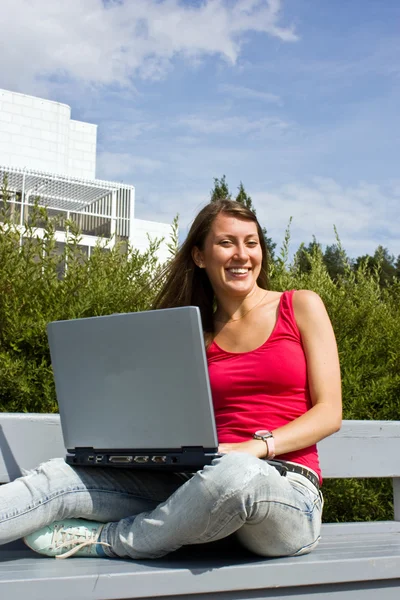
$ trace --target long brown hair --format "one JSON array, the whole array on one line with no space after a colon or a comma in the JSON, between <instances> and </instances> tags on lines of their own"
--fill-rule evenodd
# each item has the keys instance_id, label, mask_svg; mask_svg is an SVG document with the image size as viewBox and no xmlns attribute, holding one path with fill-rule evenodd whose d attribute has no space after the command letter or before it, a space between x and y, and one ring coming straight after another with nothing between
<instances>
[{"instance_id":1,"label":"long brown hair","mask_svg":"<svg viewBox=\"0 0 400 600\"><path fill-rule=\"evenodd\" d=\"M214 329L213 319L214 305L214 293L205 269L201 269L193 262L192 251L195 246L203 250L206 237L209 233L213 223L218 214L223 213L234 217L251 221L256 223L262 254L262 267L256 283L263 289L268 289L268 255L263 232L255 214L237 201L221 200L206 205L198 214L193 221L186 239L174 258L166 268L163 275L164 283L153 304L153 309L187 306L196 306L200 308L204 333L213 333Z\"/></svg>"}]
</instances>

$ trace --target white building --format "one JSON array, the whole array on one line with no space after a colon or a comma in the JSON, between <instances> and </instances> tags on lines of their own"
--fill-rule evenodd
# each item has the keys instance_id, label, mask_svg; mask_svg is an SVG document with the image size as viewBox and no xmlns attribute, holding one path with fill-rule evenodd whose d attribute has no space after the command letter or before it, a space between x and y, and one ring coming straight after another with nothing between
<instances>
[{"instance_id":1,"label":"white building","mask_svg":"<svg viewBox=\"0 0 400 600\"><path fill-rule=\"evenodd\" d=\"M18 220L22 222L27 218L36 198L48 207L50 213L77 221L83 234L82 243L89 253L100 237L110 239L112 245L116 241L128 241L134 247L144 251L148 246L148 237L165 240L160 248L159 257L162 262L168 258L167 244L171 234L171 225L134 219L135 187L96 179L96 153L97 125L71 120L71 108L64 104L0 89L0 184L6 174ZM65 242L65 231L61 224L55 235L60 245Z\"/></svg>"}]
</instances>

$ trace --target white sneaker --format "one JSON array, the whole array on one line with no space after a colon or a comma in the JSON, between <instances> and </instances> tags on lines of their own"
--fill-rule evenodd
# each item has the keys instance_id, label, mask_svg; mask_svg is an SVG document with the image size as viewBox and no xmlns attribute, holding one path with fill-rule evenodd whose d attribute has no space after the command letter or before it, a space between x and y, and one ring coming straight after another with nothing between
<instances>
[{"instance_id":1,"label":"white sneaker","mask_svg":"<svg viewBox=\"0 0 400 600\"><path fill-rule=\"evenodd\" d=\"M63 521L58 521L27 536L24 539L25 544L34 551L44 555L59 558L67 558L71 556L99 557L105 555L97 553L96 545L109 546L111 545L97 540L104 526L104 523L79 519L67 519Z\"/></svg>"}]
</instances>

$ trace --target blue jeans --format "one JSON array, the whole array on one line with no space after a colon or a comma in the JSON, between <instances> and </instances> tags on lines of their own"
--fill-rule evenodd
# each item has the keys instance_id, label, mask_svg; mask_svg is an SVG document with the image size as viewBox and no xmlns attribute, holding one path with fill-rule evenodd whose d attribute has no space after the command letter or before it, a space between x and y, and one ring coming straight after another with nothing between
<instances>
[{"instance_id":1,"label":"blue jeans","mask_svg":"<svg viewBox=\"0 0 400 600\"><path fill-rule=\"evenodd\" d=\"M215 460L213 464L192 475L172 473L154 473L123 469L70 467L63 459L50 460L25 476L0 487L0 545L27 535L57 520L69 518L83 518L106 523L99 541L107 542L111 547L102 547L107 555L137 559L158 558L185 545L210 542L235 533L244 547L261 556L283 556L307 553L317 545L321 528L322 497L313 484L300 474L288 473L285 478L266 462L244 453L234 452Z\"/></svg>"}]
</instances>

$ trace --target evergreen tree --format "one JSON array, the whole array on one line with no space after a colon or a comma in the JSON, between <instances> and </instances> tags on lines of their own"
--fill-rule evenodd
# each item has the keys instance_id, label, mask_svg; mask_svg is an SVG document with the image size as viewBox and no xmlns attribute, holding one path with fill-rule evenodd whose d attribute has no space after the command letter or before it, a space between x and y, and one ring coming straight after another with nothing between
<instances>
[{"instance_id":1,"label":"evergreen tree","mask_svg":"<svg viewBox=\"0 0 400 600\"><path fill-rule=\"evenodd\" d=\"M392 283L394 278L398 275L398 266L399 258L395 264L395 257L389 253L388 249L380 245L377 248L373 256L367 254L359 257L354 261L354 267L356 271L362 263L366 264L367 271L372 274L377 271L379 272L379 282L382 287L386 287Z\"/></svg>"},{"instance_id":2,"label":"evergreen tree","mask_svg":"<svg viewBox=\"0 0 400 600\"><path fill-rule=\"evenodd\" d=\"M343 275L345 271L345 266L344 262L346 258L341 250L337 244L334 244L326 247L323 257L324 262L330 276L334 281L338 280L339 276Z\"/></svg>"},{"instance_id":3,"label":"evergreen tree","mask_svg":"<svg viewBox=\"0 0 400 600\"><path fill-rule=\"evenodd\" d=\"M237 201L256 214L256 211L253 205L252 200L252 199L246 192L242 182L241 181L238 189L238 193L235 199Z\"/></svg>"},{"instance_id":4,"label":"evergreen tree","mask_svg":"<svg viewBox=\"0 0 400 600\"><path fill-rule=\"evenodd\" d=\"M262 230L267 249L269 256L269 261L270 261L274 262L275 258L275 251L277 244L273 242L272 238L267 235L267 229L263 226Z\"/></svg>"},{"instance_id":5,"label":"evergreen tree","mask_svg":"<svg viewBox=\"0 0 400 600\"><path fill-rule=\"evenodd\" d=\"M322 252L321 245L316 239L313 235L313 240L306 247L303 242L299 247L295 254L294 259L294 263L296 267L297 272L305 274L311 272L311 263L309 259L313 254L317 250Z\"/></svg>"},{"instance_id":6,"label":"evergreen tree","mask_svg":"<svg viewBox=\"0 0 400 600\"><path fill-rule=\"evenodd\" d=\"M223 199L231 200L231 196L226 180L226 176L224 175L219 179L214 177L214 187L211 191L211 202L215 202L219 200L225 200Z\"/></svg>"},{"instance_id":7,"label":"evergreen tree","mask_svg":"<svg viewBox=\"0 0 400 600\"><path fill-rule=\"evenodd\" d=\"M400 253L397 258L394 266L396 271L395 276L398 278L396 279L400 279Z\"/></svg>"}]
</instances>

